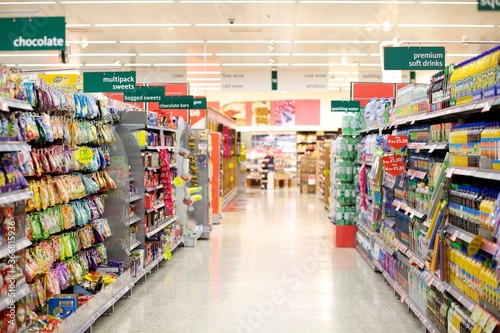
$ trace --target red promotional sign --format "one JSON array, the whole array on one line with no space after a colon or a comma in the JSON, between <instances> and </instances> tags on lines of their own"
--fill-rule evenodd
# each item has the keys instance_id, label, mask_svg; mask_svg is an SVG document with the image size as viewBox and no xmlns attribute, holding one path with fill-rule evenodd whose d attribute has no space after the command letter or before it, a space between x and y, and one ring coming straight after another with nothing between
<instances>
[{"instance_id":1,"label":"red promotional sign","mask_svg":"<svg viewBox=\"0 0 500 333\"><path fill-rule=\"evenodd\" d=\"M385 172L395 177L405 172L405 163L404 163L401 155L393 155L391 156L386 156L382 157L382 164L383 162Z\"/></svg>"},{"instance_id":2,"label":"red promotional sign","mask_svg":"<svg viewBox=\"0 0 500 333\"><path fill-rule=\"evenodd\" d=\"M408 136L404 135L389 135L387 141L388 145L391 147L399 150L400 149L407 146L408 142Z\"/></svg>"}]
</instances>

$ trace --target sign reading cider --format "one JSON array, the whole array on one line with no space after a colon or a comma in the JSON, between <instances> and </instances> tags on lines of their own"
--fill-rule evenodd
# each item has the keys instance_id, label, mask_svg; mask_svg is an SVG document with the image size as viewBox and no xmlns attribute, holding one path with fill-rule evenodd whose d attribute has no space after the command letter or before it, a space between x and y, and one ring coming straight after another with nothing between
<instances>
[{"instance_id":1,"label":"sign reading cider","mask_svg":"<svg viewBox=\"0 0 500 333\"><path fill-rule=\"evenodd\" d=\"M65 50L65 17L34 17L32 18L0 18L0 51L32 51L55 50Z\"/></svg>"}]
</instances>

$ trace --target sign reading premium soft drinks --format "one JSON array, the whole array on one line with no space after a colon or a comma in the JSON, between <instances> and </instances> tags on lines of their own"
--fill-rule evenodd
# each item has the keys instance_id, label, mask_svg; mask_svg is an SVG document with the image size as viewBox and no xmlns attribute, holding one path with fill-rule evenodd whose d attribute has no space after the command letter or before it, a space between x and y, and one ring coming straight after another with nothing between
<instances>
[{"instance_id":1,"label":"sign reading premium soft drinks","mask_svg":"<svg viewBox=\"0 0 500 333\"><path fill-rule=\"evenodd\" d=\"M405 163L404 163L401 155L392 155L390 156L386 156L382 157L382 161L384 168L385 172L395 177L405 172Z\"/></svg>"},{"instance_id":2,"label":"sign reading premium soft drinks","mask_svg":"<svg viewBox=\"0 0 500 333\"><path fill-rule=\"evenodd\" d=\"M387 142L389 146L395 149L400 149L407 146L408 142L408 136L404 135L389 135L387 139Z\"/></svg>"},{"instance_id":3,"label":"sign reading premium soft drinks","mask_svg":"<svg viewBox=\"0 0 500 333\"><path fill-rule=\"evenodd\" d=\"M65 21L65 17L34 17L30 18L0 18L0 51L32 51L55 50L64 50L66 33Z\"/></svg>"}]
</instances>

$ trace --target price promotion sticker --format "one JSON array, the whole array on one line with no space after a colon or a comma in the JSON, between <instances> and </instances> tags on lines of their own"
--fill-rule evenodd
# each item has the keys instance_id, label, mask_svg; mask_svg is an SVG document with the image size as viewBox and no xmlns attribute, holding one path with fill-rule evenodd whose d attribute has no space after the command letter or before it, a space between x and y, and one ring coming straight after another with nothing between
<instances>
[{"instance_id":1,"label":"price promotion sticker","mask_svg":"<svg viewBox=\"0 0 500 333\"><path fill-rule=\"evenodd\" d=\"M468 255L471 256L477 254L482 245L483 241L483 237L480 235L476 235L472 240L467 248Z\"/></svg>"},{"instance_id":2,"label":"price promotion sticker","mask_svg":"<svg viewBox=\"0 0 500 333\"><path fill-rule=\"evenodd\" d=\"M79 162L83 164L87 164L91 162L94 156L94 153L92 149L88 147L82 147L78 149L75 151L76 157L75 159Z\"/></svg>"}]
</instances>

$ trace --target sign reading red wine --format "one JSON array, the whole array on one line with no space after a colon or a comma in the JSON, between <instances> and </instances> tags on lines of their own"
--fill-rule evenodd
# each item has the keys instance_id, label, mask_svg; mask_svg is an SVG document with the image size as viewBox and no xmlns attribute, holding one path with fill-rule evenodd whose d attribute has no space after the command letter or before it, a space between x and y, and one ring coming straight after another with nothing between
<instances>
[{"instance_id":1,"label":"sign reading red wine","mask_svg":"<svg viewBox=\"0 0 500 333\"><path fill-rule=\"evenodd\" d=\"M389 135L387 141L388 145L391 147L399 150L400 149L407 146L408 142L408 136L404 135Z\"/></svg>"},{"instance_id":2,"label":"sign reading red wine","mask_svg":"<svg viewBox=\"0 0 500 333\"><path fill-rule=\"evenodd\" d=\"M386 156L382 157L382 161L384 168L385 172L395 177L405 172L405 164L401 155L393 155L389 156Z\"/></svg>"}]
</instances>

